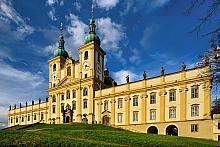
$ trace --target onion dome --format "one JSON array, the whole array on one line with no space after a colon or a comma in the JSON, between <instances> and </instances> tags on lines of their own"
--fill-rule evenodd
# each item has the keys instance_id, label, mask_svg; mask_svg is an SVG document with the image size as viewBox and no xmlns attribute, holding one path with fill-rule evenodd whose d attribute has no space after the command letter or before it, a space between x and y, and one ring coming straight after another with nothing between
<instances>
[{"instance_id":1,"label":"onion dome","mask_svg":"<svg viewBox=\"0 0 220 147\"><path fill-rule=\"evenodd\" d=\"M95 42L100 46L100 39L96 34L95 29L96 27L94 17L94 0L93 0L92 9L92 16L90 20L89 27L89 34L87 34L84 40L84 44L86 44L94 41Z\"/></svg>"},{"instance_id":2,"label":"onion dome","mask_svg":"<svg viewBox=\"0 0 220 147\"><path fill-rule=\"evenodd\" d=\"M67 51L65 50L64 45L65 44L64 37L62 32L63 28L62 27L62 22L61 24L61 34L59 38L59 45L58 49L54 51L54 57L61 56L65 58L65 59L69 56Z\"/></svg>"}]
</instances>

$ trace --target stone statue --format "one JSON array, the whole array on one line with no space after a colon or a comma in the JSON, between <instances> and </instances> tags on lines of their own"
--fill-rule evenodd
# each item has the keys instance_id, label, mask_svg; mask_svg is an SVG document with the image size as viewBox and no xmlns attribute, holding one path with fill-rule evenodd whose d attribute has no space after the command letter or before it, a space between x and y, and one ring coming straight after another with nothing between
<instances>
[{"instance_id":1,"label":"stone statue","mask_svg":"<svg viewBox=\"0 0 220 147\"><path fill-rule=\"evenodd\" d=\"M161 69L161 75L164 75L165 70L163 66Z\"/></svg>"},{"instance_id":2,"label":"stone statue","mask_svg":"<svg viewBox=\"0 0 220 147\"><path fill-rule=\"evenodd\" d=\"M147 75L146 71L144 71L143 76L144 79L147 79Z\"/></svg>"},{"instance_id":3,"label":"stone statue","mask_svg":"<svg viewBox=\"0 0 220 147\"><path fill-rule=\"evenodd\" d=\"M186 65L183 61L182 66L182 71L185 71L186 69Z\"/></svg>"},{"instance_id":4,"label":"stone statue","mask_svg":"<svg viewBox=\"0 0 220 147\"><path fill-rule=\"evenodd\" d=\"M127 75L126 78L127 83L129 83L129 75Z\"/></svg>"}]
</instances>

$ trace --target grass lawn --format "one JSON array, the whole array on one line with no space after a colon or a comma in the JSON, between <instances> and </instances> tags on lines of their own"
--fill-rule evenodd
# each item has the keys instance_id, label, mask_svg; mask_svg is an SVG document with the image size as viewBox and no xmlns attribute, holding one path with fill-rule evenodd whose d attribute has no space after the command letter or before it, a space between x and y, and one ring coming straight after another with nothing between
<instances>
[{"instance_id":1,"label":"grass lawn","mask_svg":"<svg viewBox=\"0 0 220 147\"><path fill-rule=\"evenodd\" d=\"M220 143L212 141L197 139L182 137L170 136L156 135L152 134L136 133L128 131L121 129L100 125L71 124L50 125L46 124L40 124L34 125L23 129L15 130L0 130L0 146L100 146L146 146L165 146L169 147L178 146L198 146L202 147L213 146L220 146Z\"/></svg>"}]
</instances>

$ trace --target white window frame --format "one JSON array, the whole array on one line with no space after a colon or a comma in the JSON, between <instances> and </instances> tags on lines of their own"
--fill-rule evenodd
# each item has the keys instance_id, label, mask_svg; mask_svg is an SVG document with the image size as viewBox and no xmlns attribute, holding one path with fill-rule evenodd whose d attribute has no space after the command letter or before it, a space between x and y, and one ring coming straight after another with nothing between
<instances>
[{"instance_id":1,"label":"white window frame","mask_svg":"<svg viewBox=\"0 0 220 147\"><path fill-rule=\"evenodd\" d=\"M171 90L169 93L169 101L176 101L176 91L175 90Z\"/></svg>"},{"instance_id":2,"label":"white window frame","mask_svg":"<svg viewBox=\"0 0 220 147\"><path fill-rule=\"evenodd\" d=\"M117 121L118 123L122 123L123 117L123 113L118 113L117 117Z\"/></svg>"},{"instance_id":3,"label":"white window frame","mask_svg":"<svg viewBox=\"0 0 220 147\"><path fill-rule=\"evenodd\" d=\"M138 97L134 97L133 100L133 106L138 106Z\"/></svg>"},{"instance_id":4,"label":"white window frame","mask_svg":"<svg viewBox=\"0 0 220 147\"><path fill-rule=\"evenodd\" d=\"M138 122L138 111L133 111L133 122Z\"/></svg>"},{"instance_id":5,"label":"white window frame","mask_svg":"<svg viewBox=\"0 0 220 147\"><path fill-rule=\"evenodd\" d=\"M170 107L169 110L169 118L176 118L176 107Z\"/></svg>"},{"instance_id":6,"label":"white window frame","mask_svg":"<svg viewBox=\"0 0 220 147\"><path fill-rule=\"evenodd\" d=\"M124 99L120 98L118 100L118 109L123 108L123 100Z\"/></svg>"},{"instance_id":7,"label":"white window frame","mask_svg":"<svg viewBox=\"0 0 220 147\"><path fill-rule=\"evenodd\" d=\"M199 116L199 105L192 105L191 108L191 115L192 117L197 116Z\"/></svg>"},{"instance_id":8,"label":"white window frame","mask_svg":"<svg viewBox=\"0 0 220 147\"><path fill-rule=\"evenodd\" d=\"M150 120L156 120L156 110L150 110Z\"/></svg>"},{"instance_id":9,"label":"white window frame","mask_svg":"<svg viewBox=\"0 0 220 147\"><path fill-rule=\"evenodd\" d=\"M197 124L191 124L191 132L198 132L199 130L199 125Z\"/></svg>"},{"instance_id":10,"label":"white window frame","mask_svg":"<svg viewBox=\"0 0 220 147\"><path fill-rule=\"evenodd\" d=\"M108 100L104 101L104 111L108 111L108 101L106 101Z\"/></svg>"},{"instance_id":11,"label":"white window frame","mask_svg":"<svg viewBox=\"0 0 220 147\"><path fill-rule=\"evenodd\" d=\"M192 87L191 88L191 98L198 98L199 96L199 87L198 86L194 86Z\"/></svg>"},{"instance_id":12,"label":"white window frame","mask_svg":"<svg viewBox=\"0 0 220 147\"><path fill-rule=\"evenodd\" d=\"M156 104L156 93L152 93L151 95L150 93L150 104Z\"/></svg>"}]
</instances>

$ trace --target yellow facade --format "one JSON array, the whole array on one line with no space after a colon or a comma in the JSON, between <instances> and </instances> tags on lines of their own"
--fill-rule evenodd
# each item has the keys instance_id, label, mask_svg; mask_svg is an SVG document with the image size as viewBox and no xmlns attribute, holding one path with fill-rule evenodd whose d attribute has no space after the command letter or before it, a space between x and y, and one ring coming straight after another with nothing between
<instances>
[{"instance_id":1,"label":"yellow facade","mask_svg":"<svg viewBox=\"0 0 220 147\"><path fill-rule=\"evenodd\" d=\"M58 124L67 123L95 123L109 125L116 127L121 127L128 130L146 133L151 133L167 135L174 135L199 138L218 140L220 134L219 115L214 115L213 120L210 113L211 95L211 76L208 74L204 75L201 73L209 73L209 66L185 70L184 65L181 71L168 74L164 74L164 70L158 77L147 78L134 82L127 81L127 84L116 85L112 79L110 85L105 82L108 75L104 69L104 62L105 52L100 46L98 38L94 38L95 32L95 26L93 21L90 21L90 33L86 43L79 48L79 60L75 60L70 56L65 56L63 35L59 43L59 48L54 58L48 61L49 69L48 100L42 103L38 103L17 108L10 109L8 113L8 127L19 125L24 125L36 123Z\"/></svg>"}]
</instances>

